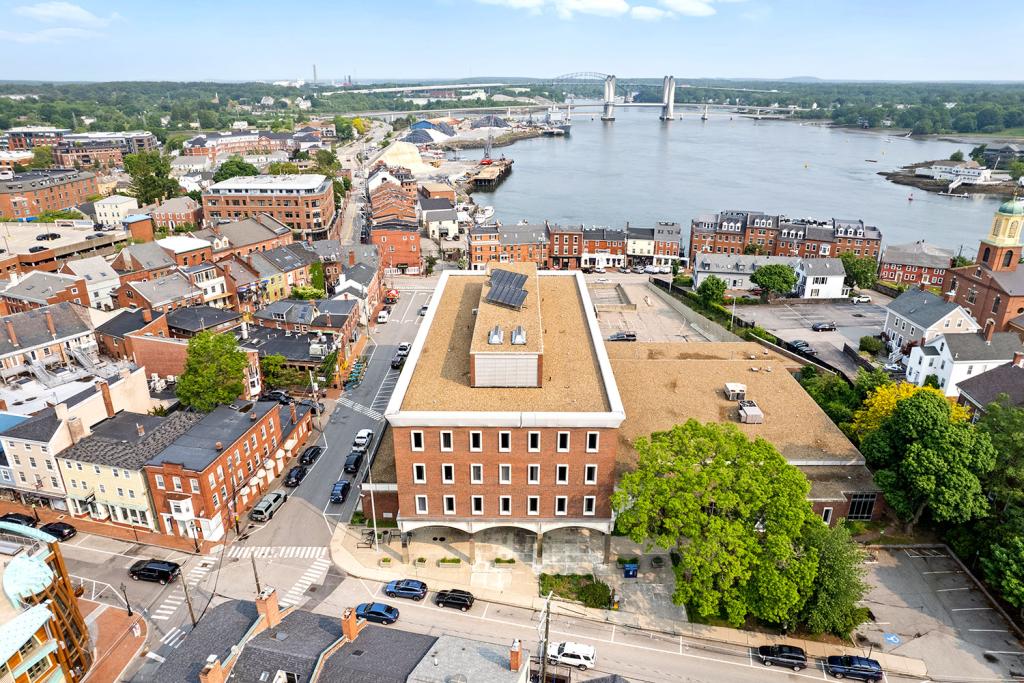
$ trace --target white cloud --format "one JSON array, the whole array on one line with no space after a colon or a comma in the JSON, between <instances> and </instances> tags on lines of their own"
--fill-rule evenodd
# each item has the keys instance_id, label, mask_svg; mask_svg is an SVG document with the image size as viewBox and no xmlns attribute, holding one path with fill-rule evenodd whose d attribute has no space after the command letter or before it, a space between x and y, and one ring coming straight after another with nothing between
<instances>
[{"instance_id":1,"label":"white cloud","mask_svg":"<svg viewBox=\"0 0 1024 683\"><path fill-rule=\"evenodd\" d=\"M92 31L81 28L67 27L65 28L50 28L32 32L12 31L0 31L0 41L8 41L23 44L58 43L68 40L77 39L94 39L98 35Z\"/></svg>"},{"instance_id":2,"label":"white cloud","mask_svg":"<svg viewBox=\"0 0 1024 683\"><path fill-rule=\"evenodd\" d=\"M662 0L662 4L670 10L679 14L686 16L693 16L697 17L710 16L716 13L715 9L712 5L712 0Z\"/></svg>"},{"instance_id":3,"label":"white cloud","mask_svg":"<svg viewBox=\"0 0 1024 683\"><path fill-rule=\"evenodd\" d=\"M570 19L577 14L584 14L602 16L620 16L630 12L630 6L626 0L475 0L481 4L495 5L524 10L534 13L539 13L546 8L552 10L564 19Z\"/></svg>"},{"instance_id":4,"label":"white cloud","mask_svg":"<svg viewBox=\"0 0 1024 683\"><path fill-rule=\"evenodd\" d=\"M15 14L45 23L61 23L89 27L103 27L120 18L117 13L113 13L108 17L100 17L80 6L69 2L57 1L52 1L15 7L13 11Z\"/></svg>"},{"instance_id":5,"label":"white cloud","mask_svg":"<svg viewBox=\"0 0 1024 683\"><path fill-rule=\"evenodd\" d=\"M664 19L671 18L674 16L672 12L660 8L648 6L633 6L630 12L631 16L635 19L643 21L658 21Z\"/></svg>"}]
</instances>

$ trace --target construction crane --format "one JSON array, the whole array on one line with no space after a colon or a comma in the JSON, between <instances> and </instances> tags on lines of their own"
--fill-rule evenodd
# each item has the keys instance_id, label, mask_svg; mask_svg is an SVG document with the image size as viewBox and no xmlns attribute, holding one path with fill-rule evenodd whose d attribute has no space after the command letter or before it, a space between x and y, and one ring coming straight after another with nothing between
<instances>
[{"instance_id":1,"label":"construction crane","mask_svg":"<svg viewBox=\"0 0 1024 683\"><path fill-rule=\"evenodd\" d=\"M481 160L480 164L487 166L493 163L491 156L492 145L493 141L493 133L489 133L485 143L483 158Z\"/></svg>"}]
</instances>

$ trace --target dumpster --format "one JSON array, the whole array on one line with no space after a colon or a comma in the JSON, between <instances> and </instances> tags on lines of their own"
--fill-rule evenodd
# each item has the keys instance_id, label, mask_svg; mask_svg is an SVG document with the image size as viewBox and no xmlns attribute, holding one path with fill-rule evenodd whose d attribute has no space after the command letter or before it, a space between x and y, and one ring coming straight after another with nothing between
<instances>
[{"instance_id":1,"label":"dumpster","mask_svg":"<svg viewBox=\"0 0 1024 683\"><path fill-rule=\"evenodd\" d=\"M638 573L639 563L635 562L633 563L627 563L623 565L624 578L637 578Z\"/></svg>"}]
</instances>

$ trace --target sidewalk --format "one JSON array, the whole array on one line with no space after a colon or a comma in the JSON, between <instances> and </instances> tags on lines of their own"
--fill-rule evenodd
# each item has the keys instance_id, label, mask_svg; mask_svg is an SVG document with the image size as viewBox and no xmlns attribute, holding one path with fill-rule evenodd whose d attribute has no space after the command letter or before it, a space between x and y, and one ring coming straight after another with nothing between
<instances>
[{"instance_id":1,"label":"sidewalk","mask_svg":"<svg viewBox=\"0 0 1024 683\"><path fill-rule=\"evenodd\" d=\"M544 608L545 599L538 595L536 577L528 564L518 562L510 568L496 569L481 561L471 568L465 561L455 568L440 567L432 556L424 566L402 564L401 549L380 544L380 552L356 547L361 529L338 525L331 541L330 550L333 562L350 576L380 582L387 582L402 576L407 576L473 592L476 597L488 602L538 611ZM802 647L809 656L818 657L840 654L863 656L863 650L856 648L844 648L822 643L721 627L707 626L664 617L650 617L644 613L593 609L578 604L552 600L552 614L701 641L689 645L710 650L722 645L734 648L748 649L767 644L784 643ZM923 660L877 653L872 654L887 672L922 678L927 678L927 669ZM392 557L391 567L377 567L376 560L384 556ZM418 549L409 559L427 555ZM447 555L460 555L456 549Z\"/></svg>"},{"instance_id":2,"label":"sidewalk","mask_svg":"<svg viewBox=\"0 0 1024 683\"><path fill-rule=\"evenodd\" d=\"M125 609L79 599L80 606L93 640L95 659L83 681L102 683L122 680L122 674L140 652L147 638L148 626L140 614L129 615Z\"/></svg>"}]
</instances>

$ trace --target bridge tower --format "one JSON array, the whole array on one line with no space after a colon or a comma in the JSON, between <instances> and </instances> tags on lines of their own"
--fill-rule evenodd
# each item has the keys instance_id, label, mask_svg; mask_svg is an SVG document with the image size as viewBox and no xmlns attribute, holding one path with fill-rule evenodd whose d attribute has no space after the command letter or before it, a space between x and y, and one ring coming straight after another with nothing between
<instances>
[{"instance_id":1,"label":"bridge tower","mask_svg":"<svg viewBox=\"0 0 1024 683\"><path fill-rule=\"evenodd\" d=\"M601 120L610 122L615 120L615 112L614 114L615 104L616 78L613 74L605 77L604 90L604 106Z\"/></svg>"},{"instance_id":2,"label":"bridge tower","mask_svg":"<svg viewBox=\"0 0 1024 683\"><path fill-rule=\"evenodd\" d=\"M669 121L674 120L674 102L676 85L674 76L665 76L663 82L663 91L662 112L660 118L663 121Z\"/></svg>"}]
</instances>

